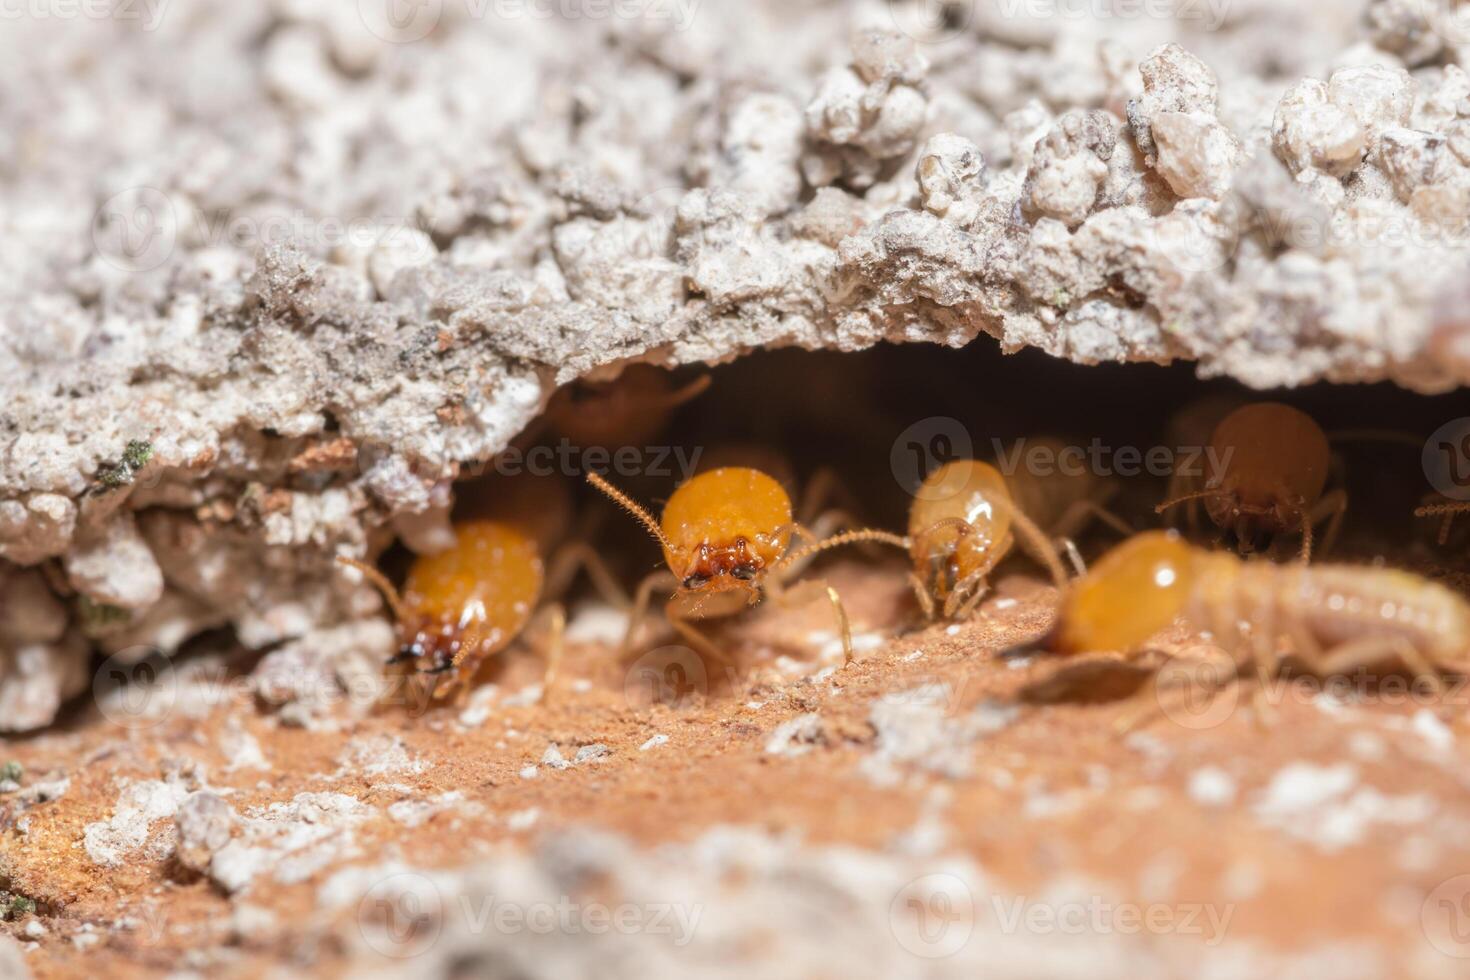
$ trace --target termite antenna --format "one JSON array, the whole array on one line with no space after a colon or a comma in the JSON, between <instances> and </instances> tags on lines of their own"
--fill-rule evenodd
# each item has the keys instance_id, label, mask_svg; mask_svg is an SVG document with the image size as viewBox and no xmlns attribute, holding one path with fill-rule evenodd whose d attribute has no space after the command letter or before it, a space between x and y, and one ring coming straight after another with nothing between
<instances>
[{"instance_id":1,"label":"termite antenna","mask_svg":"<svg viewBox=\"0 0 1470 980\"><path fill-rule=\"evenodd\" d=\"M589 471L586 476L588 482L611 499L638 520L662 547L666 554L672 554L672 545L660 526L648 511L642 507L621 491L609 483L597 473Z\"/></svg>"},{"instance_id":2,"label":"termite antenna","mask_svg":"<svg viewBox=\"0 0 1470 980\"><path fill-rule=\"evenodd\" d=\"M839 533L789 553L776 563L772 570L777 571L824 551L849 544L872 542L888 544L906 551L910 548L909 538L888 532L875 529L859 529Z\"/></svg>"},{"instance_id":3,"label":"termite antenna","mask_svg":"<svg viewBox=\"0 0 1470 980\"><path fill-rule=\"evenodd\" d=\"M408 622L411 617L396 588L375 566L344 556L337 556L336 561L340 564L358 571L381 592L388 603L398 623Z\"/></svg>"},{"instance_id":4,"label":"termite antenna","mask_svg":"<svg viewBox=\"0 0 1470 980\"><path fill-rule=\"evenodd\" d=\"M1177 505L1194 500L1221 496L1224 492L1219 489L1209 489L1182 495L1165 501L1156 506L1155 512L1159 514Z\"/></svg>"},{"instance_id":5,"label":"termite antenna","mask_svg":"<svg viewBox=\"0 0 1470 980\"><path fill-rule=\"evenodd\" d=\"M681 387L670 392L660 400L659 407L666 409L673 409L683 405L696 398L707 390L713 382L710 374L703 374Z\"/></svg>"},{"instance_id":6,"label":"termite antenna","mask_svg":"<svg viewBox=\"0 0 1470 980\"><path fill-rule=\"evenodd\" d=\"M910 546L920 544L930 536L938 531L953 527L958 528L961 535L972 533L975 529L970 522L961 517L947 517L935 521L926 527L923 531L909 539Z\"/></svg>"},{"instance_id":7,"label":"termite antenna","mask_svg":"<svg viewBox=\"0 0 1470 980\"><path fill-rule=\"evenodd\" d=\"M1055 547L1040 528L1017 507L1011 507L1011 521L1030 545L1034 555L1039 557L1046 566L1058 590L1064 592L1067 588L1069 580Z\"/></svg>"},{"instance_id":8,"label":"termite antenna","mask_svg":"<svg viewBox=\"0 0 1470 980\"><path fill-rule=\"evenodd\" d=\"M1437 544L1441 546L1447 543L1454 520L1458 514L1470 512L1470 502L1462 501L1421 506L1414 511L1414 516L1422 518L1440 516L1444 518L1437 537Z\"/></svg>"}]
</instances>

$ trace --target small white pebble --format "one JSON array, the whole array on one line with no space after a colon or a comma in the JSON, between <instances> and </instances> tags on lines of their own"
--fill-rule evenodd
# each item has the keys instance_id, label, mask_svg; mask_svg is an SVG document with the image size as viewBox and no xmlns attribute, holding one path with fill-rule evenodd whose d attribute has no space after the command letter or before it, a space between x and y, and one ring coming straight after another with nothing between
<instances>
[{"instance_id":1,"label":"small white pebble","mask_svg":"<svg viewBox=\"0 0 1470 980\"><path fill-rule=\"evenodd\" d=\"M992 607L997 610L1006 610L1018 605L1018 601L1014 598L1010 597L1002 597L997 599L992 603Z\"/></svg>"},{"instance_id":2,"label":"small white pebble","mask_svg":"<svg viewBox=\"0 0 1470 980\"><path fill-rule=\"evenodd\" d=\"M1189 794L1194 801L1204 806L1229 806L1234 802L1237 792L1236 781L1222 769L1212 766L1204 766L1192 773L1189 782Z\"/></svg>"},{"instance_id":3,"label":"small white pebble","mask_svg":"<svg viewBox=\"0 0 1470 980\"><path fill-rule=\"evenodd\" d=\"M574 764L580 764L587 762L598 761L611 755L611 749L606 745L599 742L581 747L574 758Z\"/></svg>"},{"instance_id":4,"label":"small white pebble","mask_svg":"<svg viewBox=\"0 0 1470 980\"><path fill-rule=\"evenodd\" d=\"M757 701L748 701L743 706L750 710L759 710L764 707L765 702Z\"/></svg>"},{"instance_id":5,"label":"small white pebble","mask_svg":"<svg viewBox=\"0 0 1470 980\"><path fill-rule=\"evenodd\" d=\"M1022 669L1029 666L1033 661L1034 658L1029 656L1019 656L1006 659L1006 664L1009 669Z\"/></svg>"},{"instance_id":6,"label":"small white pebble","mask_svg":"<svg viewBox=\"0 0 1470 980\"><path fill-rule=\"evenodd\" d=\"M1357 784L1358 773L1355 767L1346 763L1329 766L1320 766L1307 762L1290 763L1279 769L1255 806L1257 814L1266 818L1289 816L1306 812L1340 798Z\"/></svg>"},{"instance_id":7,"label":"small white pebble","mask_svg":"<svg viewBox=\"0 0 1470 980\"><path fill-rule=\"evenodd\" d=\"M920 650L915 650L905 655L902 659L905 662L912 662L925 656L924 651Z\"/></svg>"},{"instance_id":8,"label":"small white pebble","mask_svg":"<svg viewBox=\"0 0 1470 980\"><path fill-rule=\"evenodd\" d=\"M1351 734L1348 740L1348 747L1351 753L1358 758L1365 761L1380 761L1385 757L1387 747L1384 741L1379 735L1370 732L1358 731Z\"/></svg>"},{"instance_id":9,"label":"small white pebble","mask_svg":"<svg viewBox=\"0 0 1470 980\"><path fill-rule=\"evenodd\" d=\"M513 831L521 831L530 829L539 819L540 812L538 808L533 807L509 814L507 818L507 827Z\"/></svg>"},{"instance_id":10,"label":"small white pebble","mask_svg":"<svg viewBox=\"0 0 1470 980\"><path fill-rule=\"evenodd\" d=\"M959 634L961 630L960 626L957 624L953 624L945 628L946 635L950 636L954 636Z\"/></svg>"},{"instance_id":11,"label":"small white pebble","mask_svg":"<svg viewBox=\"0 0 1470 980\"><path fill-rule=\"evenodd\" d=\"M555 745L548 745L541 760L542 764L554 769L563 770L569 768L571 763L566 760Z\"/></svg>"},{"instance_id":12,"label":"small white pebble","mask_svg":"<svg viewBox=\"0 0 1470 980\"><path fill-rule=\"evenodd\" d=\"M533 779L538 777L539 773L538 767L534 765L527 765L520 770L519 774L522 779Z\"/></svg>"},{"instance_id":13,"label":"small white pebble","mask_svg":"<svg viewBox=\"0 0 1470 980\"><path fill-rule=\"evenodd\" d=\"M542 701L543 689L541 684L532 684L509 696L502 701L502 705L506 707L521 707L534 705Z\"/></svg>"},{"instance_id":14,"label":"small white pebble","mask_svg":"<svg viewBox=\"0 0 1470 980\"><path fill-rule=\"evenodd\" d=\"M586 693L592 690L593 686L591 681L585 678L577 678L572 681L570 685L571 689L577 693Z\"/></svg>"},{"instance_id":15,"label":"small white pebble","mask_svg":"<svg viewBox=\"0 0 1470 980\"><path fill-rule=\"evenodd\" d=\"M656 734L650 738L640 746L640 751L645 751L667 743L669 740L667 735L663 734Z\"/></svg>"},{"instance_id":16,"label":"small white pebble","mask_svg":"<svg viewBox=\"0 0 1470 980\"><path fill-rule=\"evenodd\" d=\"M1412 729L1429 743L1433 747L1439 749L1448 749L1453 748L1455 741L1453 733L1433 712L1427 709L1420 709L1412 718Z\"/></svg>"},{"instance_id":17,"label":"small white pebble","mask_svg":"<svg viewBox=\"0 0 1470 980\"><path fill-rule=\"evenodd\" d=\"M36 919L30 919L26 924L23 931L26 937L32 939L39 939L47 935L48 931L44 924Z\"/></svg>"}]
</instances>

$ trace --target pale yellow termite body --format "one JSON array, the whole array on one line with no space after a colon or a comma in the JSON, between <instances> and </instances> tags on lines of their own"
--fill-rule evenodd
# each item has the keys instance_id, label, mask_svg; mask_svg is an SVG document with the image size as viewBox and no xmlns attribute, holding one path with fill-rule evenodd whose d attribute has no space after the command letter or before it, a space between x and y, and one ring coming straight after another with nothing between
<instances>
[{"instance_id":1,"label":"pale yellow termite body","mask_svg":"<svg viewBox=\"0 0 1470 980\"><path fill-rule=\"evenodd\" d=\"M1397 660L1437 687L1440 671L1470 671L1470 603L1448 588L1406 571L1362 566L1244 561L1232 554L1195 549L1173 532L1150 532L1136 536L1107 554L1066 595L1050 645L1059 652L1134 651L1179 618L1210 637L1242 664L1250 658L1263 682L1275 673L1286 649L1323 676Z\"/></svg>"}]
</instances>

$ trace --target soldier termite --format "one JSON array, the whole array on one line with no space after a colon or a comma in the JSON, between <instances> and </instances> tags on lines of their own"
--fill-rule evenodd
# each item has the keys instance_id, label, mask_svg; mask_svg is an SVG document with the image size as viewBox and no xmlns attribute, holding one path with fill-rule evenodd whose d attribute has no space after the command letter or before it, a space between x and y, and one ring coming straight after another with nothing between
<instances>
[{"instance_id":1,"label":"soldier termite","mask_svg":"<svg viewBox=\"0 0 1470 980\"><path fill-rule=\"evenodd\" d=\"M659 519L597 474L588 473L587 480L636 518L662 547L667 572L648 576L638 589L624 644L630 644L655 588L673 587L665 612L671 626L699 650L720 660L726 657L688 621L730 615L758 602L764 593L787 605L798 600L794 589L788 591L787 580L817 553L843 545L875 540L905 548L905 540L896 535L873 529L850 530L820 540L794 520L790 497L778 481L758 470L746 467L725 467L700 473L680 486L666 502ZM824 594L831 604L840 627L845 664L853 660L851 635L846 612L836 590L824 582L809 579L799 587ZM805 539L805 544L792 549L797 538Z\"/></svg>"},{"instance_id":2,"label":"soldier termite","mask_svg":"<svg viewBox=\"0 0 1470 980\"><path fill-rule=\"evenodd\" d=\"M440 552L417 556L411 564L401 593L376 566L340 555L337 562L359 571L382 592L394 616L400 647L388 663L409 665L413 673L428 676L435 698L467 692L480 665L541 624L545 627L546 670L543 684L548 696L553 689L561 663L566 615L558 598L582 568L608 600L627 606L629 601L590 548L580 541L559 543L570 507L557 507L566 491L559 479L520 477L492 481L485 492L492 495L486 516L456 522L452 546Z\"/></svg>"}]
</instances>

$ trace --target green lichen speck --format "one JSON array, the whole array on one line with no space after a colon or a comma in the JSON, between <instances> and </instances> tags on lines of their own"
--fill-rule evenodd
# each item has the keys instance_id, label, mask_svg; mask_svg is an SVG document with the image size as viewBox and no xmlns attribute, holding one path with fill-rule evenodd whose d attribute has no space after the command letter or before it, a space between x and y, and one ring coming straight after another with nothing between
<instances>
[{"instance_id":1,"label":"green lichen speck","mask_svg":"<svg viewBox=\"0 0 1470 980\"><path fill-rule=\"evenodd\" d=\"M130 440L127 445L119 462L107 464L100 468L97 475L97 479L102 488L115 489L131 484L137 472L145 466L154 454L151 442L144 440Z\"/></svg>"},{"instance_id":2,"label":"green lichen speck","mask_svg":"<svg viewBox=\"0 0 1470 980\"><path fill-rule=\"evenodd\" d=\"M100 603L84 595L77 598L77 615L84 634L93 638L105 635L116 628L131 623L132 614L126 609L106 603Z\"/></svg>"},{"instance_id":3,"label":"green lichen speck","mask_svg":"<svg viewBox=\"0 0 1470 980\"><path fill-rule=\"evenodd\" d=\"M17 761L12 760L0 765L0 782L12 782L18 784L23 780L24 774L23 766Z\"/></svg>"},{"instance_id":4,"label":"green lichen speck","mask_svg":"<svg viewBox=\"0 0 1470 980\"><path fill-rule=\"evenodd\" d=\"M13 920L36 913L36 904L34 900L26 897L0 891L0 918Z\"/></svg>"}]
</instances>

